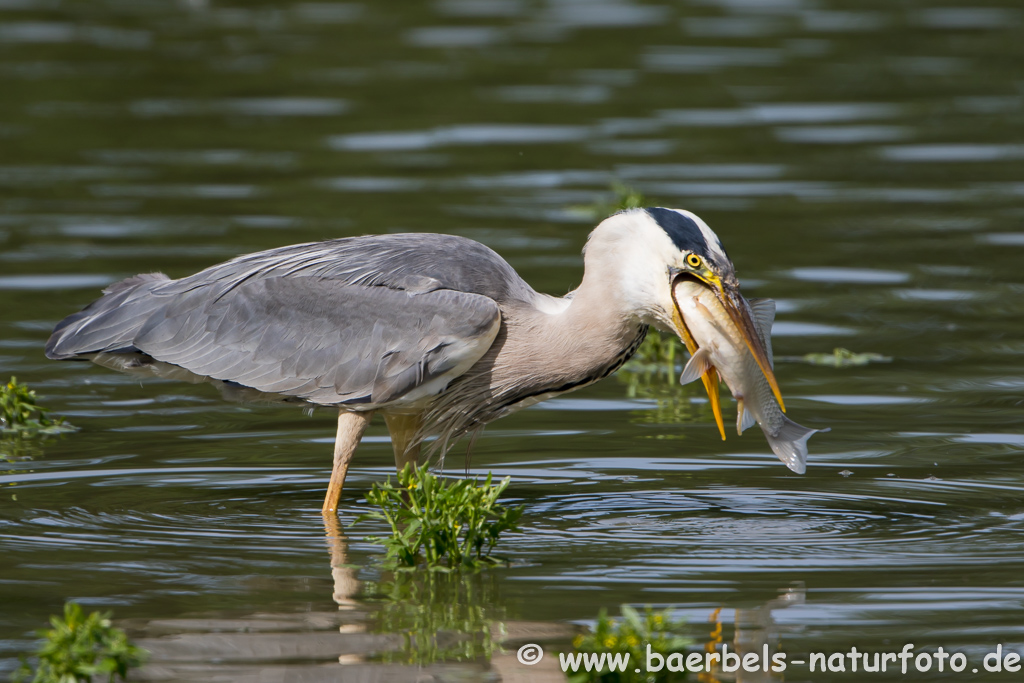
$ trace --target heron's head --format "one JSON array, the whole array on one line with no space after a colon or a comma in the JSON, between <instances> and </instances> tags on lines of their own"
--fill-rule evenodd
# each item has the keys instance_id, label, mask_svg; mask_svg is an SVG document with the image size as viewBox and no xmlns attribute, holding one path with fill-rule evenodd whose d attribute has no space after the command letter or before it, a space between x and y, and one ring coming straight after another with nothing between
<instances>
[{"instance_id":1,"label":"heron's head","mask_svg":"<svg viewBox=\"0 0 1024 683\"><path fill-rule=\"evenodd\" d=\"M693 213L681 209L647 208L623 211L606 219L591 234L586 251L588 270L592 261L604 262L596 270L617 275L614 291L621 298L626 309L640 321L679 336L692 353L699 347L686 325L673 295L674 285L679 279L690 279L712 291L740 333L765 376L782 407L783 403L766 350L756 330L749 306L741 295L734 267L718 237L705 222ZM711 377L704 381L710 392Z\"/></svg>"}]
</instances>

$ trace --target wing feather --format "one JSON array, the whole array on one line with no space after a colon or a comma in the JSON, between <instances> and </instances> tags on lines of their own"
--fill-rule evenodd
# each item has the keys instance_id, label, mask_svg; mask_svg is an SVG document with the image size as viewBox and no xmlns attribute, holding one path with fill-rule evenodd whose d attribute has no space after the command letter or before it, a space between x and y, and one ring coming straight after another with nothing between
<instances>
[{"instance_id":1,"label":"wing feather","mask_svg":"<svg viewBox=\"0 0 1024 683\"><path fill-rule=\"evenodd\" d=\"M104 297L58 324L46 348L51 358L72 358L107 352L139 352L206 377L322 404L354 403L380 405L402 399L420 398L427 387L435 392L485 354L498 332L501 300L531 300L538 295L494 252L473 240L443 235L410 234L351 238L289 247L240 257L177 281L162 275L136 276L108 288Z\"/></svg>"},{"instance_id":2,"label":"wing feather","mask_svg":"<svg viewBox=\"0 0 1024 683\"><path fill-rule=\"evenodd\" d=\"M202 296L202 290L192 290L179 300L172 300L135 336L133 347L159 361L175 364L200 375L234 382L268 393L282 394L324 404L352 401L381 404L393 401L421 385L484 353L494 337L490 332L499 316L497 303L481 295L441 290L415 296L383 287L367 287L293 275L249 280L219 297ZM204 325L202 321L216 321L215 325Z\"/></svg>"}]
</instances>

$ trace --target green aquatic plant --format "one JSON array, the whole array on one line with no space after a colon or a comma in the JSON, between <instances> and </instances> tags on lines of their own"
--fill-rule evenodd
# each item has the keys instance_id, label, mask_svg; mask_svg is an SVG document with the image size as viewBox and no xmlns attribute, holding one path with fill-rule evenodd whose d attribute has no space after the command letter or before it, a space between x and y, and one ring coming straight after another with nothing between
<instances>
[{"instance_id":1,"label":"green aquatic plant","mask_svg":"<svg viewBox=\"0 0 1024 683\"><path fill-rule=\"evenodd\" d=\"M26 385L18 383L16 377L11 377L10 381L0 387L0 433L15 433L24 436L47 435L75 429L61 418L50 418L47 410L38 405L36 393Z\"/></svg>"},{"instance_id":2,"label":"green aquatic plant","mask_svg":"<svg viewBox=\"0 0 1024 683\"><path fill-rule=\"evenodd\" d=\"M834 367L839 368L861 366L874 362L891 362L893 358L875 353L856 353L844 348L837 347L830 353L810 353L793 359L814 365Z\"/></svg>"},{"instance_id":3,"label":"green aquatic plant","mask_svg":"<svg viewBox=\"0 0 1024 683\"><path fill-rule=\"evenodd\" d=\"M38 405L36 393L24 384L19 384L16 377L11 377L10 382L0 383L0 462L17 463L28 460L42 453L37 437L43 437L77 429L60 418L51 418L46 410ZM32 470L17 469L0 471L0 474L23 474ZM12 494L10 498L17 500L16 494ZM13 486L17 483L13 481L8 484Z\"/></svg>"},{"instance_id":4,"label":"green aquatic plant","mask_svg":"<svg viewBox=\"0 0 1024 683\"><path fill-rule=\"evenodd\" d=\"M386 559L396 567L412 567L423 565L431 570L478 569L486 565L500 564L502 560L492 555L501 533L519 530L517 524L525 507L506 507L497 500L510 484L510 476L494 485L490 472L481 486L468 479L449 481L434 476L428 469L407 465L397 476L397 487L389 479L382 484L375 482L366 496L367 502L380 509L359 516L354 523L372 519L384 521L391 527L390 537L373 537L369 539L386 547Z\"/></svg>"},{"instance_id":5,"label":"green aquatic plant","mask_svg":"<svg viewBox=\"0 0 1024 683\"><path fill-rule=\"evenodd\" d=\"M641 613L629 605L622 605L620 619L611 619L603 608L591 632L577 636L573 643L574 653L560 653L559 660L570 665L565 669L569 683L666 683L685 679L686 673L681 671L669 671L667 666L656 672L648 672L645 667L648 651L666 658L671 654L682 652L692 641L679 635L685 622L672 620L669 610L658 611L649 606ZM598 662L602 666L593 666L588 672L584 663L587 655L603 655L607 657L600 659L590 658L591 663ZM613 666L616 661L625 666Z\"/></svg>"},{"instance_id":6,"label":"green aquatic plant","mask_svg":"<svg viewBox=\"0 0 1024 683\"><path fill-rule=\"evenodd\" d=\"M600 220L619 211L634 208L641 208L650 204L649 200L640 192L615 180L611 185L612 197L600 199L590 204L582 205L575 205L568 208L571 212L591 220Z\"/></svg>"},{"instance_id":7,"label":"green aquatic plant","mask_svg":"<svg viewBox=\"0 0 1024 683\"><path fill-rule=\"evenodd\" d=\"M366 582L366 600L377 608L370 618L369 631L376 633L400 635L401 645L377 653L374 658L384 662L422 666L445 661L469 661L491 658L500 640L505 611L501 604L497 577L490 573L390 572L379 582Z\"/></svg>"},{"instance_id":8,"label":"green aquatic plant","mask_svg":"<svg viewBox=\"0 0 1024 683\"><path fill-rule=\"evenodd\" d=\"M678 383L678 368L685 360L684 347L678 338L651 330L634 355L616 374L618 381L626 385L626 397L633 399L650 399L656 402L654 409L641 411L633 419L637 422L655 424L676 424L700 422L714 419L710 404L705 401L694 401L700 394L700 385L696 383L680 387Z\"/></svg>"},{"instance_id":9,"label":"green aquatic plant","mask_svg":"<svg viewBox=\"0 0 1024 683\"><path fill-rule=\"evenodd\" d=\"M612 190L615 194L614 201L611 206L612 209L611 214L616 211L634 208L641 208L649 204L647 199L642 193L617 181L612 183Z\"/></svg>"},{"instance_id":10,"label":"green aquatic plant","mask_svg":"<svg viewBox=\"0 0 1024 683\"><path fill-rule=\"evenodd\" d=\"M655 331L649 331L645 338L629 361L623 365L622 371L644 374L663 374L666 381L670 384L675 383L676 373L676 361L684 359L682 342L676 337Z\"/></svg>"},{"instance_id":11,"label":"green aquatic plant","mask_svg":"<svg viewBox=\"0 0 1024 683\"><path fill-rule=\"evenodd\" d=\"M146 652L129 641L124 631L112 626L109 613L92 612L87 617L80 606L72 601L64 605L63 619L56 615L50 617L52 628L38 633L45 640L35 654L39 661L34 671L26 661L10 678L14 682L45 683L92 683L94 676L105 677L109 683L113 683L116 677L126 681L129 669L141 665L146 657Z\"/></svg>"},{"instance_id":12,"label":"green aquatic plant","mask_svg":"<svg viewBox=\"0 0 1024 683\"><path fill-rule=\"evenodd\" d=\"M639 410L632 414L631 421L642 424L662 425L699 423L713 421L714 417L710 404L699 394L703 387L698 383L682 386L675 382L669 382L657 374L629 372L620 371L616 377L625 386L627 398L652 400L656 403L652 408ZM669 438L666 434L655 438Z\"/></svg>"}]
</instances>

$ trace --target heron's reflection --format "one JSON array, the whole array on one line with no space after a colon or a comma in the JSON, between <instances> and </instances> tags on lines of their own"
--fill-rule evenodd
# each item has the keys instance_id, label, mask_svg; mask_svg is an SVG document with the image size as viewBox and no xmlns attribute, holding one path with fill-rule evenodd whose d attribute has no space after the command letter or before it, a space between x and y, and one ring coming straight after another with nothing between
<instances>
[{"instance_id":1,"label":"heron's reflection","mask_svg":"<svg viewBox=\"0 0 1024 683\"><path fill-rule=\"evenodd\" d=\"M330 555L330 565L334 589L332 598L337 605L339 610L355 610L359 605L354 598L360 591L361 584L357 577L357 567L347 563L347 540L343 532L340 521L336 515L323 515L328 548Z\"/></svg>"},{"instance_id":2,"label":"heron's reflection","mask_svg":"<svg viewBox=\"0 0 1024 683\"><path fill-rule=\"evenodd\" d=\"M774 613L778 610L805 603L806 589L803 583L798 583L780 591L779 596L755 608L736 608L732 643L729 649L742 659L745 654L754 653L761 657L764 652L775 653L781 649L781 633L775 621ZM735 672L722 672L720 664L714 671L701 673L697 679L703 683L719 683L733 680L737 683L766 683L783 680L783 674L760 670L751 672L741 668ZM721 611L720 607L712 613L710 621L712 625L710 637L705 646L706 651L720 651L723 642Z\"/></svg>"},{"instance_id":3,"label":"heron's reflection","mask_svg":"<svg viewBox=\"0 0 1024 683\"><path fill-rule=\"evenodd\" d=\"M373 578L359 578L360 567L350 563L349 543L336 516L324 521L335 610L253 612L240 614L209 612L200 617L151 619L132 628L143 637L138 643L152 653L146 674L159 679L208 681L223 674L240 683L275 683L384 677L390 680L417 680L423 676L477 680L494 679L540 683L565 682L555 651L568 646L578 632L576 625L560 622L533 622L516 619L501 591L505 578L502 572L450 573L419 571L382 572ZM749 652L778 651L781 637L774 612L804 602L804 587L796 585L756 608L736 609L731 651L741 656ZM780 678L769 673L740 671L729 674L718 669L694 677L703 682L767 683ZM527 668L516 659L517 648L526 643L541 643L548 653L539 664ZM715 612L713 629L718 635L707 644L721 651L721 610ZM346 668L342 674L335 665L323 665L334 660ZM322 599L328 589L321 583Z\"/></svg>"}]
</instances>

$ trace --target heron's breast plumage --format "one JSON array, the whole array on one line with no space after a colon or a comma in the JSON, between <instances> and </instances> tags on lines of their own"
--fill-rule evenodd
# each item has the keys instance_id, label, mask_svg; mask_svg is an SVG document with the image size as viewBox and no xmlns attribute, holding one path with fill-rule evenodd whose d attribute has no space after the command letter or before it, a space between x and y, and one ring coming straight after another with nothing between
<instances>
[{"instance_id":1,"label":"heron's breast plumage","mask_svg":"<svg viewBox=\"0 0 1024 683\"><path fill-rule=\"evenodd\" d=\"M581 377L568 380L560 384L550 381L540 388L526 389L505 399L503 404L498 407L499 414L506 414L512 410L517 410L594 383L611 375L632 357L646 336L648 328L645 324L637 327L637 334L629 344L608 361L596 358L592 368Z\"/></svg>"},{"instance_id":2,"label":"heron's breast plumage","mask_svg":"<svg viewBox=\"0 0 1024 683\"><path fill-rule=\"evenodd\" d=\"M465 434L476 430L497 419L550 398L584 387L612 374L634 354L647 333L647 326L622 315L613 307L594 309L573 298L571 305L555 315L542 313L532 306L506 303L502 308L502 326L490 350L462 376L456 379L425 412L423 437L438 435L438 448Z\"/></svg>"}]
</instances>

